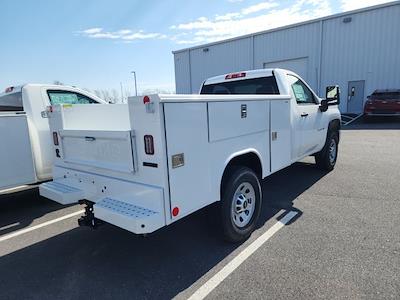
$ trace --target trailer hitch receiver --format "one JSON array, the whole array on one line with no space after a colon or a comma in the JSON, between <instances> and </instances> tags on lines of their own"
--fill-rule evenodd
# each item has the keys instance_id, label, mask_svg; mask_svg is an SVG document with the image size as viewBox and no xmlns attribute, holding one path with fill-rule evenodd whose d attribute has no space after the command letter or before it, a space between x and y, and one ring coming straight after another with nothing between
<instances>
[{"instance_id":1,"label":"trailer hitch receiver","mask_svg":"<svg viewBox=\"0 0 400 300\"><path fill-rule=\"evenodd\" d=\"M80 218L79 217L78 222L79 226L87 226L93 228L91 229L96 229L98 226L103 224L103 221L100 220L94 217L93 208L94 202L86 200L80 200L77 202L81 205L86 205L85 207L85 211L84 215Z\"/></svg>"}]
</instances>

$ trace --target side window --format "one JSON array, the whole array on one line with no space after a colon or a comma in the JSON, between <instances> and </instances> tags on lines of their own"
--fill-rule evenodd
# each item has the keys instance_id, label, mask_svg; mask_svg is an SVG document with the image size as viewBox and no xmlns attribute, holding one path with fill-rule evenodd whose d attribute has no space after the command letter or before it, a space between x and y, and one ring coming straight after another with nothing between
<instances>
[{"instance_id":1,"label":"side window","mask_svg":"<svg viewBox=\"0 0 400 300\"><path fill-rule=\"evenodd\" d=\"M307 86L298 78L292 75L287 75L290 84L294 95L298 104L316 104L315 101L313 94Z\"/></svg>"},{"instance_id":2,"label":"side window","mask_svg":"<svg viewBox=\"0 0 400 300\"><path fill-rule=\"evenodd\" d=\"M59 104L97 104L98 102L88 97L78 93L67 91L54 91L49 90L48 93L49 98L52 105Z\"/></svg>"}]
</instances>

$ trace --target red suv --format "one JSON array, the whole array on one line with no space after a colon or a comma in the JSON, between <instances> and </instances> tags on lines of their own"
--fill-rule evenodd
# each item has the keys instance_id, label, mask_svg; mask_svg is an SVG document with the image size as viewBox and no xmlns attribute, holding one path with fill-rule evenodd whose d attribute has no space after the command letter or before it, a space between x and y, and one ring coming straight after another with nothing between
<instances>
[{"instance_id":1,"label":"red suv","mask_svg":"<svg viewBox=\"0 0 400 300\"><path fill-rule=\"evenodd\" d=\"M368 118L374 116L400 116L400 89L387 89L385 90L375 90L371 95L367 97L367 100L364 107L364 117Z\"/></svg>"}]
</instances>

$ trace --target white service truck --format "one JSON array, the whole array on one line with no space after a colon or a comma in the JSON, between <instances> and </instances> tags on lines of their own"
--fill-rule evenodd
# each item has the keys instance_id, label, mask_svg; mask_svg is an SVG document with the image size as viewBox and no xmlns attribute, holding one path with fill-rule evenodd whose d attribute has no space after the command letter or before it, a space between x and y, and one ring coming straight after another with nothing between
<instances>
[{"instance_id":1,"label":"white service truck","mask_svg":"<svg viewBox=\"0 0 400 300\"><path fill-rule=\"evenodd\" d=\"M327 99L320 99L298 75L287 70L277 69L262 69L223 75L206 80L201 88L200 95L153 95L130 98L128 102L129 118L122 115L126 107L122 105L88 107L80 105L64 106L54 106L50 118L51 129L55 134L55 149L54 180L40 185L40 195L63 204L79 203L86 204L86 214L78 221L82 225L94 226L104 221L138 234L150 233L174 222L216 201L220 201L222 229L227 240L235 242L245 240L254 229L261 209L262 199L261 180L307 156L314 155L318 166L327 170L332 170L336 162L340 128L339 91L337 86L327 87Z\"/></svg>"},{"instance_id":2,"label":"white service truck","mask_svg":"<svg viewBox=\"0 0 400 300\"><path fill-rule=\"evenodd\" d=\"M22 86L8 87L4 93L0 93L0 190L27 184L31 184L51 179L53 159L53 144L48 121L46 117L46 107L56 104L65 103L75 104L79 103L83 104L96 103L106 104L106 102L99 98L87 92L74 87L68 86L36 84L27 84Z\"/></svg>"}]
</instances>

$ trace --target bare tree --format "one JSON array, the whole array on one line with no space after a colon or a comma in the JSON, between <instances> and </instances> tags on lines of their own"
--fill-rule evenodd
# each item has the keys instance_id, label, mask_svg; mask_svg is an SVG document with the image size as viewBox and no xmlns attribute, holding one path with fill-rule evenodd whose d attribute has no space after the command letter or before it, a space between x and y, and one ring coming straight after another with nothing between
<instances>
[{"instance_id":1,"label":"bare tree","mask_svg":"<svg viewBox=\"0 0 400 300\"><path fill-rule=\"evenodd\" d=\"M117 90L116 89L112 89L111 91L112 95L112 100L110 100L114 103L122 103L122 99L121 101L122 95L121 98Z\"/></svg>"},{"instance_id":2,"label":"bare tree","mask_svg":"<svg viewBox=\"0 0 400 300\"><path fill-rule=\"evenodd\" d=\"M160 89L155 88L153 89L149 89L143 90L138 94L140 95L157 94L171 94L174 92L170 90Z\"/></svg>"}]
</instances>

